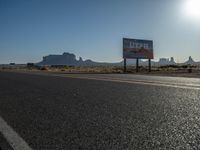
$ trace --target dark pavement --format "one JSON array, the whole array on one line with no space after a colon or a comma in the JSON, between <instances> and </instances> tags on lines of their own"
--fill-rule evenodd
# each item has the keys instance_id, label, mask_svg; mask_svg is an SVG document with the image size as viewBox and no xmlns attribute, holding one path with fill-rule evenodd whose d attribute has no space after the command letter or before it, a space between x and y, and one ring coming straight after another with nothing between
<instances>
[{"instance_id":1,"label":"dark pavement","mask_svg":"<svg viewBox=\"0 0 200 150\"><path fill-rule=\"evenodd\" d=\"M11 146L9 144L1 133L0 134L0 150L13 150Z\"/></svg>"},{"instance_id":2,"label":"dark pavement","mask_svg":"<svg viewBox=\"0 0 200 150\"><path fill-rule=\"evenodd\" d=\"M53 149L51 150L74 149L103 149L114 150L135 149L139 150L148 149L200 149L200 90L196 89L191 89L160 86L143 85L138 84L104 81L80 79L76 78L36 75L17 73L12 73L0 72L0 115L33 149L38 150ZM196 79L188 79L187 83L196 84ZM186 82L185 78L179 78L176 82ZM163 77L159 80L169 80L171 78ZM144 80L152 80L146 76Z\"/></svg>"}]
</instances>

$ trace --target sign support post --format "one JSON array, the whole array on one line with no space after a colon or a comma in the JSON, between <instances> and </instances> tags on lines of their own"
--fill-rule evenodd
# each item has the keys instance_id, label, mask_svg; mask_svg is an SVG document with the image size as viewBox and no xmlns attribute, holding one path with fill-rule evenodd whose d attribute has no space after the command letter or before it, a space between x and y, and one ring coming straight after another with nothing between
<instances>
[{"instance_id":1,"label":"sign support post","mask_svg":"<svg viewBox=\"0 0 200 150\"><path fill-rule=\"evenodd\" d=\"M149 72L151 72L151 59L149 59Z\"/></svg>"},{"instance_id":2,"label":"sign support post","mask_svg":"<svg viewBox=\"0 0 200 150\"><path fill-rule=\"evenodd\" d=\"M139 66L139 59L137 57L136 62L136 72L140 71L139 70L138 68Z\"/></svg>"},{"instance_id":3,"label":"sign support post","mask_svg":"<svg viewBox=\"0 0 200 150\"><path fill-rule=\"evenodd\" d=\"M124 73L126 73L126 58L124 58Z\"/></svg>"}]
</instances>

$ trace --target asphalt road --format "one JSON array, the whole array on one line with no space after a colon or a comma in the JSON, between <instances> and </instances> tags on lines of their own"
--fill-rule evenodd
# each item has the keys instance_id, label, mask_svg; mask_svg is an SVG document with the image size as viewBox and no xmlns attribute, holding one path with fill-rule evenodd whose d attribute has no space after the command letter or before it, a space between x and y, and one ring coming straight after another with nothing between
<instances>
[{"instance_id":1,"label":"asphalt road","mask_svg":"<svg viewBox=\"0 0 200 150\"><path fill-rule=\"evenodd\" d=\"M13 150L11 146L9 144L1 133L0 134L0 150Z\"/></svg>"},{"instance_id":2,"label":"asphalt road","mask_svg":"<svg viewBox=\"0 0 200 150\"><path fill-rule=\"evenodd\" d=\"M114 150L135 149L139 150L148 149L200 149L200 79L186 78L155 77L149 76L119 75L59 75L12 73L0 72L0 115L27 143L33 150L45 150L50 149L54 150L71 149L105 149Z\"/></svg>"}]
</instances>

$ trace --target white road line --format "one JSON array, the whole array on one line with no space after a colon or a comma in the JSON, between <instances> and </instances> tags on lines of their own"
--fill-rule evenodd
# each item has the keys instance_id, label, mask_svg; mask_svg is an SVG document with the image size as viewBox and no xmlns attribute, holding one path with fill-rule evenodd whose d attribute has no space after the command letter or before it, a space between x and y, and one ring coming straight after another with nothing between
<instances>
[{"instance_id":1,"label":"white road line","mask_svg":"<svg viewBox=\"0 0 200 150\"><path fill-rule=\"evenodd\" d=\"M55 74L35 72L34 73L30 72L18 72L21 73L35 75L48 76L63 77L74 78L90 80L97 80L104 81L117 82L126 83L142 85L149 85L165 87L171 87L185 89L200 90L200 86L199 84L177 83L178 84L174 83L167 82L153 81L142 80L132 79L124 79L113 77L114 78L106 77L92 77L80 76L76 74Z\"/></svg>"},{"instance_id":2,"label":"white road line","mask_svg":"<svg viewBox=\"0 0 200 150\"><path fill-rule=\"evenodd\" d=\"M106 81L115 82L126 83L142 85L158 86L165 87L169 87L185 89L200 90L200 86L199 84L177 83L178 84L174 83L156 81L139 80L135 79L124 79L113 77L115 78L103 77L92 77L82 76L71 74L54 74L38 73L34 73L36 75L49 76L62 77L75 78L80 79L93 80ZM33 73L27 73L28 74L32 74L33 76Z\"/></svg>"},{"instance_id":3,"label":"white road line","mask_svg":"<svg viewBox=\"0 0 200 150\"><path fill-rule=\"evenodd\" d=\"M116 79L112 78L114 79L103 78L87 77L70 76L69 76L59 76L62 77L76 78L81 79L94 80L109 81L114 82L129 83L143 85L151 85L156 86L171 87L178 88L187 89L200 90L200 86L195 86L189 85L185 84L187 85L172 84L168 84L160 82L150 82L146 81L134 80L120 80ZM55 75L58 76L60 75Z\"/></svg>"},{"instance_id":4,"label":"white road line","mask_svg":"<svg viewBox=\"0 0 200 150\"><path fill-rule=\"evenodd\" d=\"M3 118L0 117L0 131L6 139L7 141L14 150L32 150L24 140L10 127Z\"/></svg>"},{"instance_id":5,"label":"white road line","mask_svg":"<svg viewBox=\"0 0 200 150\"><path fill-rule=\"evenodd\" d=\"M167 85L178 86L182 86L193 87L200 88L200 84L196 84L184 83L177 83L162 81L158 81L154 80L150 81L151 80L146 80L130 79L119 78L113 77L114 78L110 77L84 77L87 78L92 78L99 79L112 80L130 82L144 83L155 84L155 83L158 84Z\"/></svg>"}]
</instances>

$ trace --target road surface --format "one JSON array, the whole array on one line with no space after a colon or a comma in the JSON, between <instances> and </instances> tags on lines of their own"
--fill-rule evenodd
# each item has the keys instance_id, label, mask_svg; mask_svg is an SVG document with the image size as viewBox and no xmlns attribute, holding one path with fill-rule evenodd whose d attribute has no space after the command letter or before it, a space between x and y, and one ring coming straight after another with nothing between
<instances>
[{"instance_id":1,"label":"road surface","mask_svg":"<svg viewBox=\"0 0 200 150\"><path fill-rule=\"evenodd\" d=\"M40 150L91 149L105 149L114 150L135 149L139 150L148 149L200 149L200 79L188 78L164 77L146 76L122 74L67 74L24 73L0 72L0 119L3 123L0 124L0 142L0 147L11 147L18 150L20 145L26 149Z\"/></svg>"}]
</instances>

